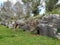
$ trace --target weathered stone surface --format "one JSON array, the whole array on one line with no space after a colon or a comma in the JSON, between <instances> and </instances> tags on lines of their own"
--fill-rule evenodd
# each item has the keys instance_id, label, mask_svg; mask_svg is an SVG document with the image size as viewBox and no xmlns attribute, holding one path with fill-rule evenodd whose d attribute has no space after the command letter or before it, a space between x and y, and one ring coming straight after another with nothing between
<instances>
[{"instance_id":1,"label":"weathered stone surface","mask_svg":"<svg viewBox=\"0 0 60 45\"><path fill-rule=\"evenodd\" d=\"M47 27L47 34L48 32L47 36L54 37L56 36L57 32L57 28L52 27L48 26Z\"/></svg>"},{"instance_id":2,"label":"weathered stone surface","mask_svg":"<svg viewBox=\"0 0 60 45\"><path fill-rule=\"evenodd\" d=\"M29 31L30 29L30 28L29 24L24 24L26 25L22 26L22 29L25 31Z\"/></svg>"},{"instance_id":3,"label":"weathered stone surface","mask_svg":"<svg viewBox=\"0 0 60 45\"><path fill-rule=\"evenodd\" d=\"M9 22L8 26L9 28L13 28L13 26L11 22Z\"/></svg>"},{"instance_id":4,"label":"weathered stone surface","mask_svg":"<svg viewBox=\"0 0 60 45\"><path fill-rule=\"evenodd\" d=\"M2 20L1 25L4 25L5 27L5 21L3 21Z\"/></svg>"},{"instance_id":5,"label":"weathered stone surface","mask_svg":"<svg viewBox=\"0 0 60 45\"><path fill-rule=\"evenodd\" d=\"M59 32L56 36L57 39L60 39L60 34Z\"/></svg>"},{"instance_id":6,"label":"weathered stone surface","mask_svg":"<svg viewBox=\"0 0 60 45\"><path fill-rule=\"evenodd\" d=\"M18 25L19 23L19 26L21 29L24 24L25 26L25 19L21 19L16 21L17 23Z\"/></svg>"},{"instance_id":7,"label":"weathered stone surface","mask_svg":"<svg viewBox=\"0 0 60 45\"><path fill-rule=\"evenodd\" d=\"M55 37L55 36L57 32L57 28L52 28L54 27L47 25L49 24L40 24L38 25L36 30L39 30L39 34L41 35L48 36Z\"/></svg>"},{"instance_id":8,"label":"weathered stone surface","mask_svg":"<svg viewBox=\"0 0 60 45\"><path fill-rule=\"evenodd\" d=\"M31 31L35 32L35 30L38 34L46 36L55 37L60 38L60 35L57 35L57 28L60 28L60 15L56 14L49 14L44 16L40 19L41 18L37 19L29 19L27 20L23 18L24 19L20 19L16 20L16 22L19 26L21 28L27 31ZM6 21L2 21L2 23L0 24L8 26L10 28L14 28L14 26L13 26L15 23L15 21L14 21L7 23Z\"/></svg>"},{"instance_id":9,"label":"weathered stone surface","mask_svg":"<svg viewBox=\"0 0 60 45\"><path fill-rule=\"evenodd\" d=\"M53 37L56 37L57 33L57 28L59 28L60 26L60 15L56 14L49 14L51 15L47 15L43 16L36 28L35 28L38 33L38 29L39 30L39 34L42 35Z\"/></svg>"},{"instance_id":10,"label":"weathered stone surface","mask_svg":"<svg viewBox=\"0 0 60 45\"><path fill-rule=\"evenodd\" d=\"M47 35L47 25L45 24L39 24L37 27L38 30L40 30L40 35Z\"/></svg>"}]
</instances>

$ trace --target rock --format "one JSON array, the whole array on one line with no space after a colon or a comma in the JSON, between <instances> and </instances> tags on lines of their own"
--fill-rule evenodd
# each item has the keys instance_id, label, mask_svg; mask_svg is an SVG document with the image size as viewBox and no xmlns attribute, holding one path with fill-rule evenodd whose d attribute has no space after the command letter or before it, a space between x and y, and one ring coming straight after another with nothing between
<instances>
[{"instance_id":1,"label":"rock","mask_svg":"<svg viewBox=\"0 0 60 45\"><path fill-rule=\"evenodd\" d=\"M18 22L16 23L20 25L19 26L21 29L24 24L25 26L25 20L23 19L15 21Z\"/></svg>"},{"instance_id":2,"label":"rock","mask_svg":"<svg viewBox=\"0 0 60 45\"><path fill-rule=\"evenodd\" d=\"M25 23L25 19L21 19L16 21L18 24L23 23L24 24Z\"/></svg>"},{"instance_id":3,"label":"rock","mask_svg":"<svg viewBox=\"0 0 60 45\"><path fill-rule=\"evenodd\" d=\"M4 25L5 27L5 21L3 21L2 20L1 25Z\"/></svg>"},{"instance_id":4,"label":"rock","mask_svg":"<svg viewBox=\"0 0 60 45\"><path fill-rule=\"evenodd\" d=\"M54 37L56 36L57 32L57 28L52 27L48 26L47 27L47 34L48 32L47 36Z\"/></svg>"},{"instance_id":5,"label":"rock","mask_svg":"<svg viewBox=\"0 0 60 45\"><path fill-rule=\"evenodd\" d=\"M13 25L11 24L9 24L9 28L13 28Z\"/></svg>"},{"instance_id":6,"label":"rock","mask_svg":"<svg viewBox=\"0 0 60 45\"><path fill-rule=\"evenodd\" d=\"M25 31L29 31L30 29L30 28L29 24L24 24L26 25L22 26L22 29Z\"/></svg>"},{"instance_id":7,"label":"rock","mask_svg":"<svg viewBox=\"0 0 60 45\"><path fill-rule=\"evenodd\" d=\"M56 38L60 40L60 34L59 32L56 36Z\"/></svg>"},{"instance_id":8,"label":"rock","mask_svg":"<svg viewBox=\"0 0 60 45\"><path fill-rule=\"evenodd\" d=\"M36 30L39 30L39 34L42 35L46 36L55 37L55 36L57 32L57 28L54 28L50 26L47 24L40 24L38 25Z\"/></svg>"},{"instance_id":9,"label":"rock","mask_svg":"<svg viewBox=\"0 0 60 45\"><path fill-rule=\"evenodd\" d=\"M42 19L42 21L43 23L47 22L47 24L54 23L55 24L59 24L60 20L60 15L56 14L51 14L49 15L45 15ZM44 22L44 21L45 21L46 22Z\"/></svg>"},{"instance_id":10,"label":"rock","mask_svg":"<svg viewBox=\"0 0 60 45\"><path fill-rule=\"evenodd\" d=\"M8 26L9 28L13 28L13 26L11 22L9 22Z\"/></svg>"},{"instance_id":11,"label":"rock","mask_svg":"<svg viewBox=\"0 0 60 45\"><path fill-rule=\"evenodd\" d=\"M51 37L56 37L60 39L60 34L57 34L57 28L60 28L60 15L58 14L49 14L44 16L40 19L39 17L36 21L36 18L31 18L26 20L23 18L24 19L20 19L16 20L16 22L19 26L21 28L27 31L31 31L35 32L36 30L37 34ZM8 26L6 25L8 25L9 28L13 28L15 26L13 26L15 23L15 21L9 22L9 24L7 24L8 23L4 20L4 22L3 20L1 24L4 25Z\"/></svg>"},{"instance_id":12,"label":"rock","mask_svg":"<svg viewBox=\"0 0 60 45\"><path fill-rule=\"evenodd\" d=\"M8 22L7 23L6 21L5 26L8 27Z\"/></svg>"},{"instance_id":13,"label":"rock","mask_svg":"<svg viewBox=\"0 0 60 45\"><path fill-rule=\"evenodd\" d=\"M53 37L55 37L57 33L57 28L59 28L60 26L60 15L56 14L49 14L51 15L47 15L43 16L37 27L38 27L38 31L39 30L41 35L45 35Z\"/></svg>"},{"instance_id":14,"label":"rock","mask_svg":"<svg viewBox=\"0 0 60 45\"><path fill-rule=\"evenodd\" d=\"M37 26L37 30L39 30L39 33L40 35L47 35L47 25L46 24L40 24ZM38 31L37 31L38 32Z\"/></svg>"}]
</instances>

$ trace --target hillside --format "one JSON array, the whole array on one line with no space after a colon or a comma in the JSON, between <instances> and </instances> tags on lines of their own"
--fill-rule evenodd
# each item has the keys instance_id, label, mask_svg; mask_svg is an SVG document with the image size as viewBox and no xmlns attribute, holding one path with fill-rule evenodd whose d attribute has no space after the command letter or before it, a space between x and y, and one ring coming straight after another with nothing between
<instances>
[{"instance_id":1,"label":"hillside","mask_svg":"<svg viewBox=\"0 0 60 45\"><path fill-rule=\"evenodd\" d=\"M32 34L29 32L25 32L20 29L18 30L20 31L15 32L14 33L12 29L9 29L4 26L0 25L0 45L60 45L60 40L59 40L52 38L44 36L40 36L38 35Z\"/></svg>"}]
</instances>

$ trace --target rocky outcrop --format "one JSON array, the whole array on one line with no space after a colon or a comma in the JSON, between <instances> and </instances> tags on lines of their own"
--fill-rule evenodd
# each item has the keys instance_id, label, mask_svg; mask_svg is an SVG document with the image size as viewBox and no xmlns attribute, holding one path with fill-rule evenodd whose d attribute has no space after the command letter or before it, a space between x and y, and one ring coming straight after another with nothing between
<instances>
[{"instance_id":1,"label":"rocky outcrop","mask_svg":"<svg viewBox=\"0 0 60 45\"><path fill-rule=\"evenodd\" d=\"M36 17L38 18L30 18L26 20L27 19L24 19L16 20L16 22L19 26L20 29L21 27L24 31L28 31L35 32L40 35L48 36L53 37L58 37L56 38L60 39L60 33L59 35L57 31L58 29L56 28L60 28L60 15L58 14L49 14L44 16L41 18ZM10 28L14 28L14 26L13 26L15 22L14 20L12 21L9 23L8 23L4 21L1 22L1 24L8 26Z\"/></svg>"},{"instance_id":2,"label":"rocky outcrop","mask_svg":"<svg viewBox=\"0 0 60 45\"><path fill-rule=\"evenodd\" d=\"M59 24L60 20L60 15L56 14L48 14L50 15L46 15L41 18L43 19L31 19L28 21L26 22L29 22L25 24L22 29L27 30L34 32L35 32L40 35L48 36L52 37L56 37L57 33L57 28L59 28L60 26L60 22Z\"/></svg>"},{"instance_id":3,"label":"rocky outcrop","mask_svg":"<svg viewBox=\"0 0 60 45\"><path fill-rule=\"evenodd\" d=\"M46 36L55 37L57 33L57 28L55 28L47 24L40 24L36 27L37 33L39 29L39 34L42 35Z\"/></svg>"},{"instance_id":4,"label":"rocky outcrop","mask_svg":"<svg viewBox=\"0 0 60 45\"><path fill-rule=\"evenodd\" d=\"M25 31L30 31L30 25L28 24L26 24L22 26L22 29Z\"/></svg>"},{"instance_id":5,"label":"rocky outcrop","mask_svg":"<svg viewBox=\"0 0 60 45\"><path fill-rule=\"evenodd\" d=\"M46 15L42 17L42 19L40 21L38 25L36 27L35 29L38 32L39 29L39 33L40 35L44 35L44 36L50 36L50 37L58 37L58 36L56 36L58 33L57 33L57 28L60 28L60 15L57 14L49 14L49 15ZM60 37L60 36L59 37Z\"/></svg>"}]
</instances>

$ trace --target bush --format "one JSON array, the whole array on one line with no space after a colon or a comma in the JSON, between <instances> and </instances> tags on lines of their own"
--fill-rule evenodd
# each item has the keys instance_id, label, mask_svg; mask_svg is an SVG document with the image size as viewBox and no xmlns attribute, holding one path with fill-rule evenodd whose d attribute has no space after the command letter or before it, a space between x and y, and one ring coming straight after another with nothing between
<instances>
[{"instance_id":1,"label":"bush","mask_svg":"<svg viewBox=\"0 0 60 45\"><path fill-rule=\"evenodd\" d=\"M51 14L60 14L60 8L58 9L54 9L50 12L47 13Z\"/></svg>"},{"instance_id":2,"label":"bush","mask_svg":"<svg viewBox=\"0 0 60 45\"><path fill-rule=\"evenodd\" d=\"M60 33L60 28L57 28L57 32Z\"/></svg>"}]
</instances>

